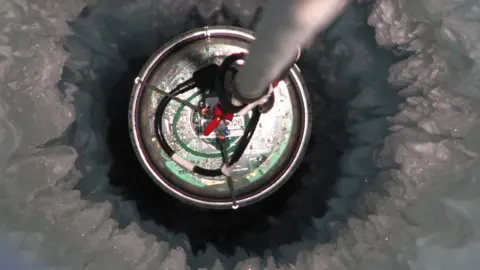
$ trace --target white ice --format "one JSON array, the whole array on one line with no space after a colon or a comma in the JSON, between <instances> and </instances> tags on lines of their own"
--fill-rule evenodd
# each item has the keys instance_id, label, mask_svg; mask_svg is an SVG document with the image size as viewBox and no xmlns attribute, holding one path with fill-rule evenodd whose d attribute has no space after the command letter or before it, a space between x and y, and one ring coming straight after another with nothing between
<instances>
[{"instance_id":1,"label":"white ice","mask_svg":"<svg viewBox=\"0 0 480 270\"><path fill-rule=\"evenodd\" d=\"M113 78L125 69L126 63L119 53L119 45L136 48L125 53L129 58L155 49L155 32L169 38L181 30L193 5L199 5L199 16L208 17L221 8L221 1L165 0L80 1L68 0L2 0L0 4L0 136L0 229L11 245L21 251L27 263L61 269L195 269L199 267L212 269L276 269L415 269L478 269L480 249L479 235L480 225L480 170L478 166L480 91L480 2L464 0L394 0L360 1L352 5L340 19L311 46L305 55L318 59L317 72L326 79L326 93L348 107L352 148L345 153L341 166L343 174L338 180L336 190L339 197L330 201L330 210L324 218L315 220L315 239L279 247L275 253L291 260L292 264L282 264L279 255L249 258L241 248L232 258L226 258L211 246L195 258L188 247L188 239L151 224L156 237L143 231L134 222L122 230L110 216L113 205L108 202L93 203L81 199L78 191L72 189L79 178L86 175L98 189L107 184L108 158L108 154L102 129L105 117L100 109L104 101L102 82L108 79L98 75L107 68ZM252 22L260 1L236 1L225 0L225 11L236 15L243 26L248 27ZM77 123L73 146L37 148L42 144L63 134L75 119ZM71 80L77 83L58 86L62 70L71 54ZM113 198L124 212L139 220L131 202ZM87 4L91 10L90 15L77 21L76 28L70 29L66 21L74 21ZM68 52L63 45L65 37L77 32L77 40L68 44ZM202 264L206 257L218 257L214 264ZM81 170L75 163L83 157ZM407 57L398 63L395 55Z\"/></svg>"}]
</instances>

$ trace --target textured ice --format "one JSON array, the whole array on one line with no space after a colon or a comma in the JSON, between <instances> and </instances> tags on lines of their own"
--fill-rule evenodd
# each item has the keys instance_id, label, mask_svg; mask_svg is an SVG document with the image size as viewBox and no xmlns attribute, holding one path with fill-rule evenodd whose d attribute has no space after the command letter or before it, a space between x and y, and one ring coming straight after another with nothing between
<instances>
[{"instance_id":1,"label":"textured ice","mask_svg":"<svg viewBox=\"0 0 480 270\"><path fill-rule=\"evenodd\" d=\"M271 230L252 240L258 242L272 240L291 222L302 237L300 241L271 247L262 255L248 253L240 247L229 257L209 243L199 254L193 252L188 236L176 233L149 220L142 220L134 203L109 192L108 172L112 161L105 143L108 118L103 109L116 80L127 68L128 60L151 53L163 42L186 29L203 24L234 23L249 28L255 21L262 1L151 0L93 1L54 0L38 1L5 0L0 2L0 127L0 230L12 246L20 251L27 262L59 269L316 269L478 269L480 214L478 209L480 189L478 158L480 129L478 116L480 112L480 5L478 1L447 0L443 1L423 0L416 1L394 0L358 1L326 32L313 42L300 61L308 84L322 80L325 89L311 89L313 102L321 102L319 96L328 97L327 112L315 109L312 152L305 158L310 171L300 179L303 186L289 201L286 214L268 219ZM324 217L311 216L308 223L297 218L321 206L309 194L326 194L321 185L327 174L317 165L327 159L321 154L332 150L343 152L336 183ZM340 128L330 123L340 121L348 126L348 140L341 136ZM330 112L345 112L345 119Z\"/></svg>"}]
</instances>

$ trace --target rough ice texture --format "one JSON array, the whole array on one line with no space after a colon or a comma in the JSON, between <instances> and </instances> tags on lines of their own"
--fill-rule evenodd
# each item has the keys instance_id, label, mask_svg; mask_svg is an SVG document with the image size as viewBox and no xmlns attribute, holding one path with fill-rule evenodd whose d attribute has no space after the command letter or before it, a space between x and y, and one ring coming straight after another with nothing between
<instances>
[{"instance_id":1,"label":"rough ice texture","mask_svg":"<svg viewBox=\"0 0 480 270\"><path fill-rule=\"evenodd\" d=\"M59 269L223 269L451 269L477 269L479 248L478 235L480 214L478 208L480 187L477 154L480 149L478 120L480 91L479 5L473 1L415 1L395 0L361 1L351 6L342 17L305 52L305 71L325 81L325 93L348 110L347 126L352 147L345 151L335 189L336 197L329 201L329 210L323 218L312 218L310 225L303 224L299 229L305 236L305 241L273 248L262 257L250 255L240 248L231 258L223 255L209 244L203 254L195 255L190 251L187 237L173 233L153 223L148 233L141 228L139 214L131 202L115 197L96 202L82 198L80 191L74 188L80 178L89 180L90 191L99 199L108 187L109 154L104 142L106 117L102 109L110 81L126 70L126 60L156 49L157 43L182 31L192 9L196 4L198 15L211 23L228 23L228 19L217 14L220 9L235 16L240 25L249 27L256 15L258 1L213 1L166 0L162 1L82 1L56 0L34 1L4 0L0 5L0 80L0 171L0 228L23 254L26 261ZM321 181L321 172L315 172L315 163L320 157L308 156L313 172L301 181L307 183ZM112 216L112 208L122 209L122 214L136 221L121 227ZM377 47L374 38L379 45L407 58L403 60ZM67 138L70 145L48 143ZM317 123L314 127L314 134L327 127ZM90 8L77 18L87 4ZM66 21L75 21L70 28ZM306 208L315 207L304 202ZM372 9L365 2L373 3Z\"/></svg>"}]
</instances>

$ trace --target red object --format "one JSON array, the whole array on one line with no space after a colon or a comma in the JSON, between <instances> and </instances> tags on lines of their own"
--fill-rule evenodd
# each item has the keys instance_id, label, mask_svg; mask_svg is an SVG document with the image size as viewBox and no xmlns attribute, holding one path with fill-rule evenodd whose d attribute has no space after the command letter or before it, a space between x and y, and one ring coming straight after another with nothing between
<instances>
[{"instance_id":1,"label":"red object","mask_svg":"<svg viewBox=\"0 0 480 270\"><path fill-rule=\"evenodd\" d=\"M233 113L229 112L225 112L221 109L220 108L220 104L218 103L214 108L214 116L212 120L207 126L203 132L204 136L207 136L212 132L218 127L222 120L227 120L231 121L233 118Z\"/></svg>"}]
</instances>

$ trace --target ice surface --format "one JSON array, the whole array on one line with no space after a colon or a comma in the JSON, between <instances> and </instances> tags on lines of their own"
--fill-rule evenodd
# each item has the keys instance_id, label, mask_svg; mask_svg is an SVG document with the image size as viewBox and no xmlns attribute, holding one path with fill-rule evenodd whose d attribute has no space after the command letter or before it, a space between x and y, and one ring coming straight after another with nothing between
<instances>
[{"instance_id":1,"label":"ice surface","mask_svg":"<svg viewBox=\"0 0 480 270\"><path fill-rule=\"evenodd\" d=\"M88 1L58 0L36 1L5 0L0 3L0 75L0 229L27 260L56 269L261 269L478 269L480 214L477 209L480 192L478 161L479 142L480 84L479 1L416 1L394 0L359 1L351 6L337 23L317 39L305 53L301 63L307 82L323 80L326 89L313 89L313 93L330 96L330 111L345 111L347 118L313 110L317 121L312 131L317 143L306 158L311 172L300 180L305 187L288 202L295 212L271 219L271 224L285 223L289 217L303 237L302 241L271 248L262 256L247 253L241 247L229 258L210 244L199 254L193 254L187 235L177 234L148 220L141 220L134 203L107 192L110 161L105 139L107 118L103 108L115 81L126 69L129 59L152 53L160 43L197 23L189 20L192 9L207 22L223 22L229 18L248 28L254 21L260 1L191 1L187 0L139 1ZM320 193L325 173L316 165L324 160L322 153L331 148L344 152L334 189L336 196L329 201L325 217L313 217L308 224L294 218L319 207L316 201L307 199L312 190ZM343 121L348 127L350 145L347 150L337 128L328 123ZM267 241L276 235L270 232L253 241ZM322 129L332 133L325 138ZM320 144L326 139L330 145Z\"/></svg>"}]
</instances>

